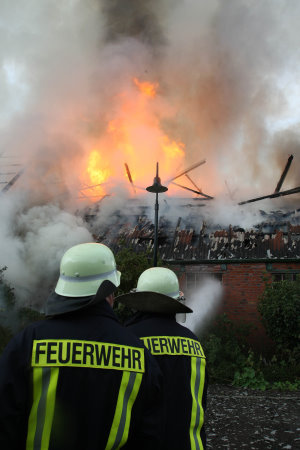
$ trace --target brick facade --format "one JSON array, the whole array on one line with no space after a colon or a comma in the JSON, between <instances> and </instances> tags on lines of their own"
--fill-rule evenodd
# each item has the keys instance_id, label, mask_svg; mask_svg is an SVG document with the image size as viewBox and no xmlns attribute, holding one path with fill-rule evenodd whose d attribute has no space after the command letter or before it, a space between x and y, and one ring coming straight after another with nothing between
<instances>
[{"instance_id":1,"label":"brick facade","mask_svg":"<svg viewBox=\"0 0 300 450\"><path fill-rule=\"evenodd\" d=\"M291 262L285 261L275 262L274 260L265 262L257 261L241 261L237 262L223 261L220 263L206 263L208 262L188 264L187 262L179 265L175 264L170 267L177 273L180 281L181 290L188 292L188 280L193 278L192 274L201 282L201 276L205 275L216 276L222 278L223 292L223 298L220 312L226 313L231 320L236 323L243 322L251 324L255 327L249 338L250 342L255 346L269 346L271 343L267 337L257 309L258 300L264 290L265 284L264 278L271 281L273 275L282 275L290 277L293 274L300 273L300 260Z\"/></svg>"}]
</instances>

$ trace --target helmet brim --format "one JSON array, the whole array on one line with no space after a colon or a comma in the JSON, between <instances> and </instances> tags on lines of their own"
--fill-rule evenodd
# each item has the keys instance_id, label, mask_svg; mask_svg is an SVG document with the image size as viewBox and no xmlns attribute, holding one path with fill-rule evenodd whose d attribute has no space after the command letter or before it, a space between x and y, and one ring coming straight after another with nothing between
<instances>
[{"instance_id":1,"label":"helmet brim","mask_svg":"<svg viewBox=\"0 0 300 450\"><path fill-rule=\"evenodd\" d=\"M145 312L154 312L165 314L187 313L191 313L194 311L188 307L178 300L163 294L147 291L142 291L138 292L124 294L116 297L116 301L118 301L123 304L129 307L138 311Z\"/></svg>"}]
</instances>

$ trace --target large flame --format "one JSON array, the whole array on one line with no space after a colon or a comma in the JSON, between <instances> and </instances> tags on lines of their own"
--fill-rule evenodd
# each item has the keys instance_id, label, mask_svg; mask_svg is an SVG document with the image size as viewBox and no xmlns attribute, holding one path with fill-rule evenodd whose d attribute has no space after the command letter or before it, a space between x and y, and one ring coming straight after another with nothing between
<instances>
[{"instance_id":1,"label":"large flame","mask_svg":"<svg viewBox=\"0 0 300 450\"><path fill-rule=\"evenodd\" d=\"M132 88L120 93L117 99L117 108L112 108L111 118L99 143L99 149L91 151L88 157L85 175L85 183L93 186L93 197L97 196L101 197L107 193L107 184L124 183L129 190L131 182L138 186L145 187L152 183L155 172L156 162L159 162L160 175L162 179L166 179L175 174L179 167L183 168L185 155L184 144L173 139L163 130L162 124L164 117L160 103L155 103L157 97L158 83L152 83L134 78ZM128 165L124 171L124 164Z\"/></svg>"}]
</instances>

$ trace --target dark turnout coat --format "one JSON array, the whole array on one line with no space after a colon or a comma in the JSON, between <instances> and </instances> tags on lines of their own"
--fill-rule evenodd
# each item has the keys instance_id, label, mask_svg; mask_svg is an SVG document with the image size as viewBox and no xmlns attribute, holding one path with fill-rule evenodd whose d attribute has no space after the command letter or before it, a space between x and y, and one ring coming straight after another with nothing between
<instances>
[{"instance_id":1,"label":"dark turnout coat","mask_svg":"<svg viewBox=\"0 0 300 450\"><path fill-rule=\"evenodd\" d=\"M10 342L0 359L0 450L91 450L123 448L128 449L158 449L161 435L160 429L162 421L160 414L161 388L161 374L157 364L142 344L140 340L119 324L108 302L103 301L98 304L76 312L32 324Z\"/></svg>"},{"instance_id":2,"label":"dark turnout coat","mask_svg":"<svg viewBox=\"0 0 300 450\"><path fill-rule=\"evenodd\" d=\"M168 450L196 450L205 448L206 442L204 427L204 413L206 406L207 383L205 357L198 338L187 328L177 323L174 316L169 316L150 313L138 313L126 323L127 327L137 335L156 358L162 371L164 380L164 403L165 416L164 421L165 427L162 448Z\"/></svg>"}]
</instances>

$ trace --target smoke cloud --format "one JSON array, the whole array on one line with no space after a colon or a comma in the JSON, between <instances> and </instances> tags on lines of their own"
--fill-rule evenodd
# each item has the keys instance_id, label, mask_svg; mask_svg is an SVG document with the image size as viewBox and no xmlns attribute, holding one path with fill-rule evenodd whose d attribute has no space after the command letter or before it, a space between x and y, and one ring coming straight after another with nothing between
<instances>
[{"instance_id":1,"label":"smoke cloud","mask_svg":"<svg viewBox=\"0 0 300 450\"><path fill-rule=\"evenodd\" d=\"M222 300L223 291L221 282L208 277L203 282L202 286L190 294L187 299L187 304L193 311L193 313L186 314L186 321L184 325L190 329L199 337L208 327L220 309Z\"/></svg>"},{"instance_id":2,"label":"smoke cloud","mask_svg":"<svg viewBox=\"0 0 300 450\"><path fill-rule=\"evenodd\" d=\"M186 155L169 169L172 173L206 157L206 164L189 173L203 191L222 200L229 189L235 201L228 201L230 208L222 209L223 201L216 202L206 214L220 214L227 223L241 212L233 206L239 201L273 192L289 155L294 153L294 160L283 187L289 189L300 185L298 114L300 99L298 62L300 49L299 21L300 5L297 0L284 1L214 0L209 2L196 0L71 0L67 2L30 0L18 0L17 5L7 0L2 0L0 20L0 98L2 107L0 113L0 174L9 172L15 163L26 170L9 192L1 196L0 264L8 266L5 276L16 289L19 300L38 304L34 292L41 296L48 290L62 252L67 246L93 239L90 233L75 212L92 203L83 189L90 183L86 169L91 150L101 150L102 168L112 172L105 192L110 195L104 202L96 223L108 223L116 208L120 208L131 194L129 183L125 185L124 162L128 163L138 178L137 162L142 165L151 185L156 162L162 159L159 143L162 134L167 134L170 140L183 143ZM109 125L117 128L119 137L126 134L122 127L123 121L132 115L131 99L136 97L137 88L132 81L134 77L158 84L157 97L147 106L145 124L138 126L132 121L131 136L134 147L123 149L107 130ZM256 220L255 211L249 208L242 218L247 225ZM294 206L300 198L296 195L291 201ZM152 131L157 123L159 131Z\"/></svg>"}]
</instances>

